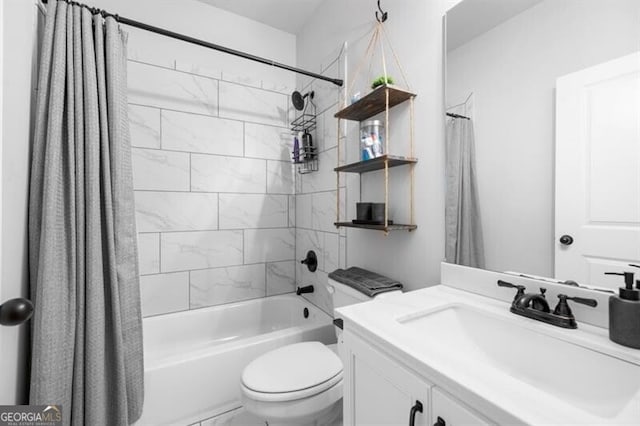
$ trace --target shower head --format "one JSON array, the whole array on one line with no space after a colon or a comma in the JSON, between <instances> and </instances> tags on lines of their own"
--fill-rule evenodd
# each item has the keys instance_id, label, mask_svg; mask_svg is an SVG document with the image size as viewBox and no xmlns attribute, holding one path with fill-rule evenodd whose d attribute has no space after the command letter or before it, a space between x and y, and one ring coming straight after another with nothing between
<instances>
[{"instance_id":1,"label":"shower head","mask_svg":"<svg viewBox=\"0 0 640 426\"><path fill-rule=\"evenodd\" d=\"M305 103L305 98L310 97L312 100L314 96L314 91L311 91L303 95L298 91L294 91L291 96L292 103L295 109L300 111L304 109Z\"/></svg>"}]
</instances>

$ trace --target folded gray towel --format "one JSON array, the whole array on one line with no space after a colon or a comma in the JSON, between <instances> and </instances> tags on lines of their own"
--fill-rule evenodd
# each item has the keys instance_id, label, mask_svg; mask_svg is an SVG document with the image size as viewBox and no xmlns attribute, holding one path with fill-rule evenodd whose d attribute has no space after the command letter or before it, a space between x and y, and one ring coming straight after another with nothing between
<instances>
[{"instance_id":1,"label":"folded gray towel","mask_svg":"<svg viewBox=\"0 0 640 426\"><path fill-rule=\"evenodd\" d=\"M370 297L373 297L381 293L402 289L403 285L399 282L374 272L357 267L351 267L345 270L339 268L328 275L331 279L351 287Z\"/></svg>"}]
</instances>

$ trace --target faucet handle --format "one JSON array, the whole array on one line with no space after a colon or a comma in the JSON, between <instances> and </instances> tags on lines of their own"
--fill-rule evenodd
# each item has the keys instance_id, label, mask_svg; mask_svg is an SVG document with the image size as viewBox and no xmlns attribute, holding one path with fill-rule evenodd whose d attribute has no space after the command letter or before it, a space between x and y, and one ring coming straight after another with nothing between
<instances>
[{"instance_id":1,"label":"faucet handle","mask_svg":"<svg viewBox=\"0 0 640 426\"><path fill-rule=\"evenodd\" d=\"M526 287L522 285L516 285L502 280L498 280L497 283L497 285L501 287L516 288L523 291L527 288Z\"/></svg>"},{"instance_id":2,"label":"faucet handle","mask_svg":"<svg viewBox=\"0 0 640 426\"><path fill-rule=\"evenodd\" d=\"M559 301L553 312L556 315L560 315L568 317L573 317L572 312L567 302L569 300L592 307L597 307L597 300L593 299L584 298L578 297L570 297L563 294L559 294L558 297Z\"/></svg>"},{"instance_id":3,"label":"faucet handle","mask_svg":"<svg viewBox=\"0 0 640 426\"><path fill-rule=\"evenodd\" d=\"M571 300L577 303L578 303L592 307L597 307L598 303L596 299L583 298L579 297L566 297L566 300ZM559 297L561 296L560 294Z\"/></svg>"},{"instance_id":4,"label":"faucet handle","mask_svg":"<svg viewBox=\"0 0 640 426\"><path fill-rule=\"evenodd\" d=\"M516 285L502 280L498 280L497 285L501 287L513 288L517 289L517 293L514 297L513 303L514 303L519 299L524 296L524 292L526 289L526 287L522 285Z\"/></svg>"}]
</instances>

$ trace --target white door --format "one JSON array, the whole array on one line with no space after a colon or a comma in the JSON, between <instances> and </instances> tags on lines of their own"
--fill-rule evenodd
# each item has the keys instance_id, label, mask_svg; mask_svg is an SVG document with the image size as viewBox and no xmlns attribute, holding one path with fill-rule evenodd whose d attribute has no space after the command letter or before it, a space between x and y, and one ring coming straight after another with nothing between
<instances>
[{"instance_id":1,"label":"white door","mask_svg":"<svg viewBox=\"0 0 640 426\"><path fill-rule=\"evenodd\" d=\"M640 52L630 55L559 78L557 82L556 112L555 276L559 279L570 279L584 283L615 288L622 282L620 277L602 275L606 271L634 270L627 264L640 262Z\"/></svg>"}]
</instances>

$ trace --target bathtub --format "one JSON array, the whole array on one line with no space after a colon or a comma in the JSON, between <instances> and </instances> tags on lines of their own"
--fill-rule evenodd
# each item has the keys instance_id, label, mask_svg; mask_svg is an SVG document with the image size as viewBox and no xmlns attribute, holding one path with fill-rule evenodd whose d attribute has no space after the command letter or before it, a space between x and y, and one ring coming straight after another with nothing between
<instances>
[{"instance_id":1,"label":"bathtub","mask_svg":"<svg viewBox=\"0 0 640 426\"><path fill-rule=\"evenodd\" d=\"M336 338L331 319L327 314L298 296L292 294L265 298L147 318L143 319L145 372L145 401L142 417L135 425L190 424L225 412L240 407L240 376L245 366L259 355L278 347L297 342L315 340L328 344L335 343ZM304 316L305 307L308 311L308 318Z\"/></svg>"}]
</instances>

